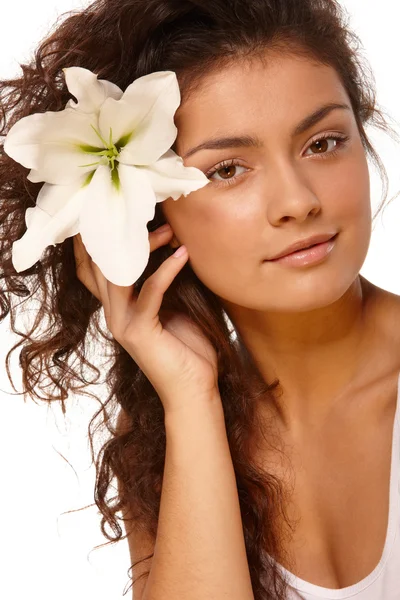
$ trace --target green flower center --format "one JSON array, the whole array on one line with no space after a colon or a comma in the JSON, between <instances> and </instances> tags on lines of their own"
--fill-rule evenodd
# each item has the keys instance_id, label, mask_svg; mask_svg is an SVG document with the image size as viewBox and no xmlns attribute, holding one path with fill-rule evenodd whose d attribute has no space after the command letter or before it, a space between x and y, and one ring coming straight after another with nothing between
<instances>
[{"instance_id":1,"label":"green flower center","mask_svg":"<svg viewBox=\"0 0 400 600\"><path fill-rule=\"evenodd\" d=\"M118 190L120 186L120 181L118 171L118 158L121 150L129 141L132 135L132 132L122 137L114 144L112 140L112 128L110 128L110 134L108 142L103 138L98 130L92 125L91 126L103 144L103 147L98 147L82 144L77 147L87 154L100 157L98 161L80 166L82 167L97 166L100 164L107 164L110 168L112 181ZM93 177L95 170L93 170L88 175L83 185L88 185Z\"/></svg>"}]
</instances>

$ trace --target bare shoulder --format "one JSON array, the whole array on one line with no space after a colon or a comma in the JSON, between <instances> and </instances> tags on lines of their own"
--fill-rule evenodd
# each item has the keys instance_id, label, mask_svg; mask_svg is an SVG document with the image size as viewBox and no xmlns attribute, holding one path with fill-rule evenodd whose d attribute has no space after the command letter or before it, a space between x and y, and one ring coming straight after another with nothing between
<instances>
[{"instance_id":1,"label":"bare shoulder","mask_svg":"<svg viewBox=\"0 0 400 600\"><path fill-rule=\"evenodd\" d=\"M393 348L400 348L400 296L394 293L379 287L369 282L368 284L369 293L372 300L373 309L376 316L376 322L378 326L377 332L382 338L383 343L393 345Z\"/></svg>"},{"instance_id":2,"label":"bare shoulder","mask_svg":"<svg viewBox=\"0 0 400 600\"><path fill-rule=\"evenodd\" d=\"M132 506L128 504L122 512L124 519L124 525L127 536L131 565L153 554L154 550L154 541L150 535L133 523L132 518ZM133 600L141 600L147 580L148 576L143 575L151 569L152 557L147 560L144 560L132 569L132 577L137 581L132 585ZM127 432L131 426L131 422L128 414L121 408L117 419L116 426L117 432L121 434ZM121 488L120 481L117 480L119 492ZM134 464L131 468L134 469Z\"/></svg>"},{"instance_id":3,"label":"bare shoulder","mask_svg":"<svg viewBox=\"0 0 400 600\"><path fill-rule=\"evenodd\" d=\"M398 382L400 371L400 296L394 293L379 287L362 278L363 293L365 294L366 306L364 322L368 335L365 339L365 351L363 365L359 371L355 385L355 393L359 393L361 398L371 397L371 406L376 406L378 410L388 410L390 417L396 405Z\"/></svg>"}]
</instances>

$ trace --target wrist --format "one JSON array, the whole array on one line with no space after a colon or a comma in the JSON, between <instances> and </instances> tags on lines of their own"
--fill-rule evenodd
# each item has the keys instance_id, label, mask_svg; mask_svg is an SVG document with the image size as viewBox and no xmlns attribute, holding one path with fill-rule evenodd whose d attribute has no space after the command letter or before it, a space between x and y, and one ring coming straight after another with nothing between
<instances>
[{"instance_id":1,"label":"wrist","mask_svg":"<svg viewBox=\"0 0 400 600\"><path fill-rule=\"evenodd\" d=\"M187 397L180 402L175 401L175 402L168 403L169 408L164 411L164 418L166 426L177 422L180 424L185 420L191 421L202 415L208 414L215 419L218 418L224 420L224 415L221 397L217 389L215 391L205 396Z\"/></svg>"}]
</instances>

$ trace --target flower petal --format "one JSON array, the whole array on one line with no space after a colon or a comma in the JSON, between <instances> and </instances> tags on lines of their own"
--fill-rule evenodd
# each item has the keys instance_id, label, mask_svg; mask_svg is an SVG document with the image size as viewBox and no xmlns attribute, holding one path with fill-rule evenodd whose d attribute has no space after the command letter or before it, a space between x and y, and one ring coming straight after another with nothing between
<instances>
[{"instance_id":1,"label":"flower petal","mask_svg":"<svg viewBox=\"0 0 400 600\"><path fill-rule=\"evenodd\" d=\"M66 186L44 184L39 193L35 207L30 207L26 210L25 219L27 230L19 240L15 241L12 247L12 261L17 273L29 268L39 260L47 246L63 242L68 237L75 235L79 232L79 216L81 208L83 187L81 188L82 181Z\"/></svg>"},{"instance_id":2,"label":"flower petal","mask_svg":"<svg viewBox=\"0 0 400 600\"><path fill-rule=\"evenodd\" d=\"M127 286L132 285L142 274L148 262L150 251L149 235L146 225L154 217L155 207L155 196L149 180L141 170L131 166L119 165L120 192L112 183L109 167L103 166L98 168L86 192L86 197L82 207L80 230L82 240L89 254L107 279L116 285Z\"/></svg>"},{"instance_id":3,"label":"flower petal","mask_svg":"<svg viewBox=\"0 0 400 600\"><path fill-rule=\"evenodd\" d=\"M36 182L43 181L53 184L67 185L80 178L83 174L93 171L94 166L86 167L81 166L97 161L98 157L85 153L80 147L81 145L100 147L101 142L91 126L98 128L97 117L68 108L58 112L49 112L33 114L21 119L13 125L5 139L4 150L10 157L24 166L33 170L28 177L30 181Z\"/></svg>"},{"instance_id":4,"label":"flower petal","mask_svg":"<svg viewBox=\"0 0 400 600\"><path fill-rule=\"evenodd\" d=\"M99 123L103 137L109 136L110 128L112 128L114 143L127 134L132 133L132 137L122 150L120 156L120 162L132 165L145 165L153 163L171 147L177 137L177 129L174 123L174 115L180 103L181 99L179 87L175 73L170 71L161 71L141 77L129 85L120 100L107 99L100 110Z\"/></svg>"},{"instance_id":5,"label":"flower petal","mask_svg":"<svg viewBox=\"0 0 400 600\"><path fill-rule=\"evenodd\" d=\"M174 151L170 150L155 163L146 167L139 167L149 178L157 198L157 202L161 202L167 198L172 197L175 201L182 195L186 196L192 192L206 186L210 181L201 170L194 167L185 167L183 161Z\"/></svg>"},{"instance_id":6,"label":"flower petal","mask_svg":"<svg viewBox=\"0 0 400 600\"><path fill-rule=\"evenodd\" d=\"M111 82L104 80L97 80L98 76L87 69L79 67L71 67L63 69L67 86L69 91L78 101L70 100L67 104L68 107L87 113L97 113L107 97L111 97L117 100L121 98L123 94L122 90L116 85Z\"/></svg>"}]
</instances>

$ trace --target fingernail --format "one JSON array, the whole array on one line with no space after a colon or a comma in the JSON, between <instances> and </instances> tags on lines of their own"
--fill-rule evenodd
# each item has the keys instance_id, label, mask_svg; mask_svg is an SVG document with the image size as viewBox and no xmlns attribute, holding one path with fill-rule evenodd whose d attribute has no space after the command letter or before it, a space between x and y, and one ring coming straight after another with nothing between
<instances>
[{"instance_id":1,"label":"fingernail","mask_svg":"<svg viewBox=\"0 0 400 600\"><path fill-rule=\"evenodd\" d=\"M169 230L171 230L171 226L168 224L166 224L157 229L157 233L161 233L165 232Z\"/></svg>"},{"instance_id":2,"label":"fingernail","mask_svg":"<svg viewBox=\"0 0 400 600\"><path fill-rule=\"evenodd\" d=\"M178 258L184 255L186 252L187 251L186 246L183 245L178 248L178 250L172 255L176 258Z\"/></svg>"}]
</instances>

